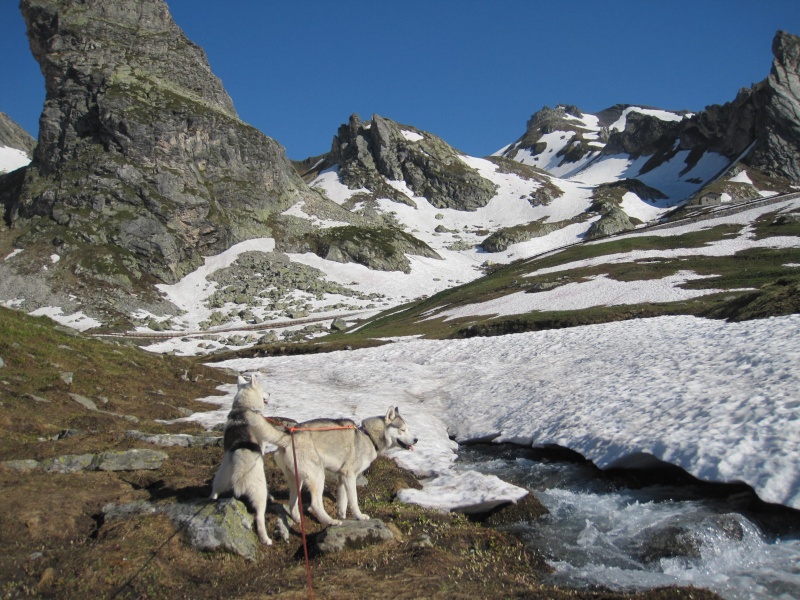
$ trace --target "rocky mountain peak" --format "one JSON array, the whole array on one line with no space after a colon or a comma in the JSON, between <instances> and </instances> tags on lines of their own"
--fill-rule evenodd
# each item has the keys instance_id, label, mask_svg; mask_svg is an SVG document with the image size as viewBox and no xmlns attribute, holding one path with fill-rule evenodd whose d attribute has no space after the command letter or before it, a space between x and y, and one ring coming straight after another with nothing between
<instances>
[{"instance_id":1,"label":"rocky mountain peak","mask_svg":"<svg viewBox=\"0 0 800 600\"><path fill-rule=\"evenodd\" d=\"M463 210L474 210L485 205L495 195L495 186L459 159L460 153L436 136L374 114L368 122L353 114L347 123L340 126L325 162L327 166L338 165L341 179L351 189L365 188L376 194L406 203L413 202L410 198L387 183L387 181L403 181L415 195L426 197L431 204L440 208L453 208Z\"/></svg>"},{"instance_id":2,"label":"rocky mountain peak","mask_svg":"<svg viewBox=\"0 0 800 600\"><path fill-rule=\"evenodd\" d=\"M31 49L45 76L46 96L34 160L22 181L15 179L16 190L1 189L7 223L22 228L26 219L44 217L35 234L19 240L23 244L59 239L61 253L76 256L87 243L93 247L92 257L114 262L123 279L137 279L143 272L170 283L200 264L202 255L218 253L238 241L269 235L270 216L283 211L303 195L313 194L296 174L281 145L239 120L230 98L210 68L203 50L189 40L173 21L164 0L82 0L23 0L20 7L27 26ZM100 268L85 256L79 269L94 273Z\"/></svg>"},{"instance_id":3,"label":"rocky mountain peak","mask_svg":"<svg viewBox=\"0 0 800 600\"><path fill-rule=\"evenodd\" d=\"M773 39L772 49L774 58L770 75L759 87L754 97L757 114L755 147L746 159L747 163L760 169L768 175L788 178L794 181L800 181L800 37L779 30Z\"/></svg>"}]
</instances>

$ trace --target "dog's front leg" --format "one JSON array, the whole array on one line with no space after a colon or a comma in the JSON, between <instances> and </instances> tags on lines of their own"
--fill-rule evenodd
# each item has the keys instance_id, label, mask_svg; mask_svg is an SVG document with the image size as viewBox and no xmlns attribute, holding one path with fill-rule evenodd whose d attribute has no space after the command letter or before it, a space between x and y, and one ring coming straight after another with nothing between
<instances>
[{"instance_id":1,"label":"dog's front leg","mask_svg":"<svg viewBox=\"0 0 800 600\"><path fill-rule=\"evenodd\" d=\"M346 485L345 476L340 474L338 478L337 497L337 516L341 519L346 519L347 514L348 498L347 483Z\"/></svg>"}]
</instances>

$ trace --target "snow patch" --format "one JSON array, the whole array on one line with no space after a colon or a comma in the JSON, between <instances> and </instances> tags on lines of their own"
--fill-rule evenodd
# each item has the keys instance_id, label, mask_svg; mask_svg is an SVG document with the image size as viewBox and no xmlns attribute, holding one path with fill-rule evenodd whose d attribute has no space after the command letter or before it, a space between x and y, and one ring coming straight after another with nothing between
<instances>
[{"instance_id":1,"label":"snow patch","mask_svg":"<svg viewBox=\"0 0 800 600\"><path fill-rule=\"evenodd\" d=\"M22 150L4 146L0 146L0 173L10 172L28 165L32 159Z\"/></svg>"}]
</instances>

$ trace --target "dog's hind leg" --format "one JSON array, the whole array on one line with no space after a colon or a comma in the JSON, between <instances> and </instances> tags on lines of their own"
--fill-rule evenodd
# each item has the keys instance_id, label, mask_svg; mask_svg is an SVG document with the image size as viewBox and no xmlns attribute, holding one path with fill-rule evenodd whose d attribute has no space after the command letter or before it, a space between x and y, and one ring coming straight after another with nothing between
<instances>
[{"instance_id":1,"label":"dog's hind leg","mask_svg":"<svg viewBox=\"0 0 800 600\"><path fill-rule=\"evenodd\" d=\"M250 497L255 511L255 524L256 532L261 542L267 545L271 545L272 541L268 535L267 532L265 520L265 514L267 506L267 502L266 485L263 493L256 498Z\"/></svg>"},{"instance_id":2,"label":"dog's hind leg","mask_svg":"<svg viewBox=\"0 0 800 600\"><path fill-rule=\"evenodd\" d=\"M324 508L323 499L324 484L325 480L324 469L320 464L320 469L313 469L314 472L308 474L307 484L311 498L311 511L322 524L327 525L342 525L340 520L331 518Z\"/></svg>"},{"instance_id":3,"label":"dog's hind leg","mask_svg":"<svg viewBox=\"0 0 800 600\"><path fill-rule=\"evenodd\" d=\"M255 471L253 477L248 478L245 489L242 492L242 496L246 496L250 501L255 514L254 520L256 532L262 544L271 545L272 541L268 535L265 520L268 499L267 486L262 464L262 469L259 471Z\"/></svg>"},{"instance_id":4,"label":"dog's hind leg","mask_svg":"<svg viewBox=\"0 0 800 600\"><path fill-rule=\"evenodd\" d=\"M221 464L213 480L212 487L211 499L216 500L220 494L230 491L232 488L232 472L231 457L229 453L225 453Z\"/></svg>"}]
</instances>

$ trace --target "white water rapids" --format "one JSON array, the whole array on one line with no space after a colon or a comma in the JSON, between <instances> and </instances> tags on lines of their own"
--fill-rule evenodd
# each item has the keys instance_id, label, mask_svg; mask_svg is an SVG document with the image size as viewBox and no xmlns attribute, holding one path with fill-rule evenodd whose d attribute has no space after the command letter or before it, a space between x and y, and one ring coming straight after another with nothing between
<instances>
[{"instance_id":1,"label":"white water rapids","mask_svg":"<svg viewBox=\"0 0 800 600\"><path fill-rule=\"evenodd\" d=\"M766 531L755 523L760 517L736 510L730 499L712 499L692 488L658 485L635 490L621 488L582 464L541 462L507 454L498 457L484 454L479 450L464 449L460 454L464 457L461 468L494 474L532 490L551 513L536 520L514 524L509 528L531 548L543 554L557 571L550 577L550 582L575 588L605 588L617 590L637 590L675 585L707 588L730 600L759 599L796 600L800 595L800 515L782 531Z\"/></svg>"}]
</instances>

